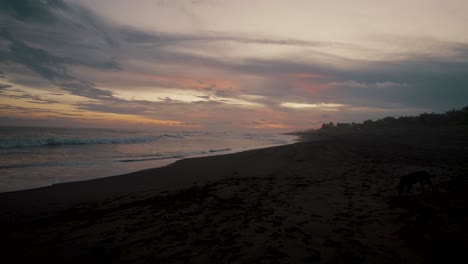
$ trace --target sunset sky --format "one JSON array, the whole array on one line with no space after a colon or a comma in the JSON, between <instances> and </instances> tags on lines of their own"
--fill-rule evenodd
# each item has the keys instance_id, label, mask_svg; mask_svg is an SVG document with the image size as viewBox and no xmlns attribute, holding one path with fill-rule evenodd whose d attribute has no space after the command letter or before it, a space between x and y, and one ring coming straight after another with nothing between
<instances>
[{"instance_id":1,"label":"sunset sky","mask_svg":"<svg viewBox=\"0 0 468 264\"><path fill-rule=\"evenodd\" d=\"M117 127L128 128L152 128L164 130L251 131L288 131L319 127L322 122L356 122L388 116L410 115L425 112L440 112L468 105L468 0L363 0L357 1L249 0L7 0L0 2L0 125Z\"/></svg>"}]
</instances>

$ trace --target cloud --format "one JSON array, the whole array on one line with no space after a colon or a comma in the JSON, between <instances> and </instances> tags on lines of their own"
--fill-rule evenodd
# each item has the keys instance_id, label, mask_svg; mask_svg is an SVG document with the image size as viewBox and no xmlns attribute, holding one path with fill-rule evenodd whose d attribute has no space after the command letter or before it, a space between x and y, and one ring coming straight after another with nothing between
<instances>
[{"instance_id":1,"label":"cloud","mask_svg":"<svg viewBox=\"0 0 468 264\"><path fill-rule=\"evenodd\" d=\"M316 109L324 111L338 111L338 109L345 106L346 105L341 104L331 103L314 103L316 104L303 103L286 102L279 104L283 107L295 109Z\"/></svg>"},{"instance_id":2,"label":"cloud","mask_svg":"<svg viewBox=\"0 0 468 264\"><path fill-rule=\"evenodd\" d=\"M12 16L21 21L48 22L56 22L55 18L52 11L52 8L58 8L62 9L67 7L62 1L50 0L40 0L36 1L32 0L19 0L17 1L2 1L0 4L0 9L3 14L7 14Z\"/></svg>"},{"instance_id":3,"label":"cloud","mask_svg":"<svg viewBox=\"0 0 468 264\"><path fill-rule=\"evenodd\" d=\"M84 9L68 5L64 2L58 0L38 1L29 1L25 0L12 3L3 3L1 21L5 26L0 29L0 38L8 45L0 50L0 62L16 63L25 66L42 77L65 90L77 95L93 98L109 97L113 93L99 89L91 82L77 78L70 72L68 65L81 65L98 69L106 69L115 70L119 69L114 60L98 60L92 56L95 52L91 52L94 47L84 48L74 43L83 30L79 30L82 25L94 21L89 13ZM73 19L78 19L81 24L76 25ZM81 56L89 51L88 56ZM56 35L51 39L50 34ZM59 53L59 55L53 54L52 52Z\"/></svg>"},{"instance_id":4,"label":"cloud","mask_svg":"<svg viewBox=\"0 0 468 264\"><path fill-rule=\"evenodd\" d=\"M387 81L383 82L378 82L374 85L378 88L383 88L400 87L408 87L410 86L406 83L398 83Z\"/></svg>"},{"instance_id":5,"label":"cloud","mask_svg":"<svg viewBox=\"0 0 468 264\"><path fill-rule=\"evenodd\" d=\"M7 84L1 84L0 82L0 90L6 89L14 86Z\"/></svg>"},{"instance_id":6,"label":"cloud","mask_svg":"<svg viewBox=\"0 0 468 264\"><path fill-rule=\"evenodd\" d=\"M388 81L385 81L373 83L369 83L359 82L352 80L347 80L349 81L334 82L330 82L329 84L334 87L338 87L357 88L380 88L378 89L401 87L408 87L410 86L406 83L400 83Z\"/></svg>"},{"instance_id":7,"label":"cloud","mask_svg":"<svg viewBox=\"0 0 468 264\"><path fill-rule=\"evenodd\" d=\"M314 47L319 47L323 46L328 47L332 46L335 47L350 47L350 45L348 44L332 42L308 41L297 39L274 38L270 37L252 36L244 36L241 34L233 35L220 32L215 32L200 34L187 34L179 33L175 34L156 32L147 32L127 27L122 27L119 32L123 35L124 40L130 43L141 44L147 44L155 46L160 45L168 45L176 43L199 42L203 43L212 42L236 42L246 44L280 45L291 46Z\"/></svg>"},{"instance_id":8,"label":"cloud","mask_svg":"<svg viewBox=\"0 0 468 264\"><path fill-rule=\"evenodd\" d=\"M332 86L337 87L342 87L359 88L368 88L369 86L369 85L365 83L359 82L352 80L347 80L349 81L338 82L334 82L328 83Z\"/></svg>"}]
</instances>

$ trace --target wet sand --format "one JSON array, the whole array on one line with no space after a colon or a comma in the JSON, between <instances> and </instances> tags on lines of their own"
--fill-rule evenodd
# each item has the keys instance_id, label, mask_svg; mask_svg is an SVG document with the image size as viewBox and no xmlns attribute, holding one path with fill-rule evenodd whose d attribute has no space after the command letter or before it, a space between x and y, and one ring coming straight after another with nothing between
<instances>
[{"instance_id":1,"label":"wet sand","mask_svg":"<svg viewBox=\"0 0 468 264\"><path fill-rule=\"evenodd\" d=\"M364 131L303 136L306 142L233 154L183 160L167 167L90 181L64 184L32 190L0 194L0 223L4 242L5 257L16 262L49 263L418 263L463 262L468 260L465 252L468 248L468 214L467 210L468 186L468 128L447 128ZM409 196L399 196L396 190L399 176L418 169L432 173L435 190L423 192L417 184Z\"/></svg>"}]
</instances>

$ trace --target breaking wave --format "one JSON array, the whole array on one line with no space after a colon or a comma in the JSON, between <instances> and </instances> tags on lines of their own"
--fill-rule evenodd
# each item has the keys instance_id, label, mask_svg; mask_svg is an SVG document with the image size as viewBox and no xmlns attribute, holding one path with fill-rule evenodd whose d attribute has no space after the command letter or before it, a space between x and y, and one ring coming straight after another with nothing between
<instances>
[{"instance_id":1,"label":"breaking wave","mask_svg":"<svg viewBox=\"0 0 468 264\"><path fill-rule=\"evenodd\" d=\"M101 144L121 144L142 143L153 142L163 137L174 138L180 138L184 136L176 134L162 134L164 135L146 137L124 138L54 138L32 139L14 139L0 140L0 148L13 148L36 147L52 146L73 145L78 145Z\"/></svg>"}]
</instances>

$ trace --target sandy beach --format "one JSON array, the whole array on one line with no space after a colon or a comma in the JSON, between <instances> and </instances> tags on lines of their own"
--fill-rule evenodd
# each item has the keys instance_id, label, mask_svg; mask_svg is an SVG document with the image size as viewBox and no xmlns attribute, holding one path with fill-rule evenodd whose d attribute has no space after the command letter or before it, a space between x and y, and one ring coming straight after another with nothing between
<instances>
[{"instance_id":1,"label":"sandy beach","mask_svg":"<svg viewBox=\"0 0 468 264\"><path fill-rule=\"evenodd\" d=\"M466 210L468 194L468 129L464 127L412 129L358 132L338 134L305 134L303 142L284 146L261 149L226 155L181 160L169 166L118 176L88 181L60 184L38 189L0 194L0 223L2 231L4 258L19 263L454 263L463 263L468 260L464 251L468 248L468 214ZM409 196L400 196L396 189L399 177L409 172L423 170L431 174L435 190L423 192L418 183Z\"/></svg>"}]
</instances>

